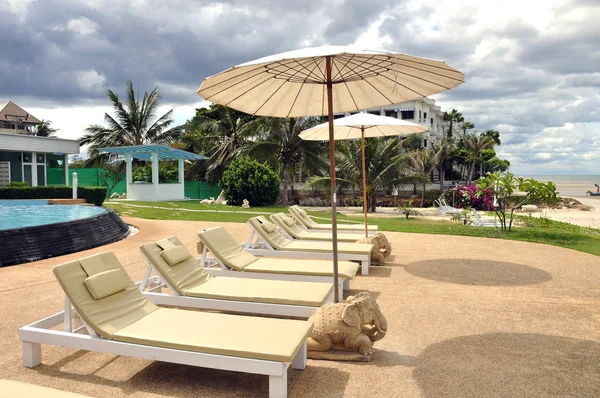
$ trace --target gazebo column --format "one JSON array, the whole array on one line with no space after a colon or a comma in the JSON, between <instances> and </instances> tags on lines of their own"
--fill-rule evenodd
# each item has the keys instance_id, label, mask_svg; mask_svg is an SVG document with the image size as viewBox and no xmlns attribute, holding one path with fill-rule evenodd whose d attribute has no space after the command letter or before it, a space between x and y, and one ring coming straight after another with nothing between
<instances>
[{"instance_id":1,"label":"gazebo column","mask_svg":"<svg viewBox=\"0 0 600 398\"><path fill-rule=\"evenodd\" d=\"M128 153L126 155L125 153L126 173L126 185L132 184L133 183L132 178L132 154Z\"/></svg>"},{"instance_id":2,"label":"gazebo column","mask_svg":"<svg viewBox=\"0 0 600 398\"><path fill-rule=\"evenodd\" d=\"M64 172L65 182L65 186L69 186L69 171L68 154L64 154L63 157Z\"/></svg>"},{"instance_id":3,"label":"gazebo column","mask_svg":"<svg viewBox=\"0 0 600 398\"><path fill-rule=\"evenodd\" d=\"M178 159L178 182L181 184L185 183L184 182L184 160L182 159Z\"/></svg>"},{"instance_id":4,"label":"gazebo column","mask_svg":"<svg viewBox=\"0 0 600 398\"><path fill-rule=\"evenodd\" d=\"M153 151L152 154L152 184L154 185L155 193L158 188L159 182L159 164L158 151Z\"/></svg>"}]
</instances>

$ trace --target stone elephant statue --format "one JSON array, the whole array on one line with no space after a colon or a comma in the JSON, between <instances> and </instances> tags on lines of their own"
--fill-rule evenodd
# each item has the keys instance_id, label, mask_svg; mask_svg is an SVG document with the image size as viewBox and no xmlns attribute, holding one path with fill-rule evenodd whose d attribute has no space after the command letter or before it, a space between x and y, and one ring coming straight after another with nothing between
<instances>
[{"instance_id":1,"label":"stone elephant statue","mask_svg":"<svg viewBox=\"0 0 600 398\"><path fill-rule=\"evenodd\" d=\"M310 316L309 320L314 326L307 340L307 349L309 353L329 350L352 351L357 352L361 355L370 358L373 343L383 338L387 332L387 322L378 305L369 293L363 292L356 295L348 297L346 301L326 304L321 307ZM328 358L322 355L311 356L315 358L330 359L342 359L340 358ZM364 359L348 359L352 360L366 360Z\"/></svg>"}]
</instances>

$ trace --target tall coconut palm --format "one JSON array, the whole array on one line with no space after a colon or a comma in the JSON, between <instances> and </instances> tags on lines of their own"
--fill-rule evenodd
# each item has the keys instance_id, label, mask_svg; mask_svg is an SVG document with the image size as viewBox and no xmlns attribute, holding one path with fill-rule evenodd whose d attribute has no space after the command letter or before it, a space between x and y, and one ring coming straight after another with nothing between
<instances>
[{"instance_id":1,"label":"tall coconut palm","mask_svg":"<svg viewBox=\"0 0 600 398\"><path fill-rule=\"evenodd\" d=\"M392 138L370 138L365 141L366 169L366 193L369 211L376 212L377 193L384 190L390 190L405 185L423 182L423 176L411 174L399 153L401 143L398 137ZM336 179L339 189L351 189L362 192L362 156L360 143L356 141L336 143L336 165L340 175ZM307 187L316 189L325 190L329 188L330 177L313 177L307 182Z\"/></svg>"},{"instance_id":2,"label":"tall coconut palm","mask_svg":"<svg viewBox=\"0 0 600 398\"><path fill-rule=\"evenodd\" d=\"M488 129L481 133L482 136L486 136L491 138L494 142L495 145L501 145L500 134L498 131L490 129Z\"/></svg>"},{"instance_id":3,"label":"tall coconut palm","mask_svg":"<svg viewBox=\"0 0 600 398\"><path fill-rule=\"evenodd\" d=\"M470 185L473 179L474 172L477 160L482 152L486 149L493 148L494 144L493 139L487 136L479 135L474 133L466 135L464 139L465 148L469 151L471 159L471 164L469 173L468 184L466 185Z\"/></svg>"},{"instance_id":4,"label":"tall coconut palm","mask_svg":"<svg viewBox=\"0 0 600 398\"><path fill-rule=\"evenodd\" d=\"M416 175L422 176L423 179L422 184L421 207L423 207L426 188L427 183L430 182L430 176L432 171L436 166L436 152L430 148L429 150L415 151L409 152L403 155L402 157L408 168Z\"/></svg>"},{"instance_id":5,"label":"tall coconut palm","mask_svg":"<svg viewBox=\"0 0 600 398\"><path fill-rule=\"evenodd\" d=\"M206 172L206 178L207 182L214 184L218 183L223 173L235 157L240 155L246 151L252 143L251 139L257 134L255 124L252 120L248 121L240 116L238 112L221 105L215 105L214 107L219 110L220 118L212 118L208 116L196 116L197 129L200 133L200 138L206 142L210 143L211 148L206 155L209 156L208 165Z\"/></svg>"},{"instance_id":6,"label":"tall coconut palm","mask_svg":"<svg viewBox=\"0 0 600 398\"><path fill-rule=\"evenodd\" d=\"M435 164L438 170L440 181L440 190L444 190L445 174L445 169L450 159L454 144L452 140L444 137L439 144L433 144L432 148L435 154L434 158Z\"/></svg>"},{"instance_id":7,"label":"tall coconut palm","mask_svg":"<svg viewBox=\"0 0 600 398\"><path fill-rule=\"evenodd\" d=\"M126 85L126 96L125 103L121 102L118 95L110 89L106 92L113 106L114 116L105 113L105 125L91 125L85 130L87 134L80 139L80 145L90 145L90 159L85 163L94 164L107 160L107 156L98 154L97 148L155 144L169 144L179 137L183 129L182 126L171 127L173 123L171 110L159 117L157 115L160 97L158 87L154 88L150 93L145 92L141 102L136 98L132 82L128 81Z\"/></svg>"},{"instance_id":8,"label":"tall coconut palm","mask_svg":"<svg viewBox=\"0 0 600 398\"><path fill-rule=\"evenodd\" d=\"M453 109L449 112L445 112L443 116L443 120L449 122L449 126L447 134L447 138L452 138L453 136L453 128L454 124L458 124L464 121L464 118L461 113L456 110L457 109Z\"/></svg>"},{"instance_id":9,"label":"tall coconut palm","mask_svg":"<svg viewBox=\"0 0 600 398\"><path fill-rule=\"evenodd\" d=\"M315 117L301 118L279 118L263 117L256 120L256 130L261 136L250 148L247 154L259 160L270 162L274 167L279 169L282 176L283 186L280 196L280 204L287 205L290 201L290 192L292 181L292 175L297 174L300 166L310 175L320 175L329 165L324 154L324 148L319 142L303 140L299 137L301 132L318 124L320 119Z\"/></svg>"},{"instance_id":10,"label":"tall coconut palm","mask_svg":"<svg viewBox=\"0 0 600 398\"><path fill-rule=\"evenodd\" d=\"M41 123L39 123L36 127L36 129L35 136L42 137L53 137L57 131L59 131L60 130L52 127L51 126L52 122L50 120L46 120L42 119Z\"/></svg>"},{"instance_id":11,"label":"tall coconut palm","mask_svg":"<svg viewBox=\"0 0 600 398\"><path fill-rule=\"evenodd\" d=\"M463 121L460 126L460 127L463 131L463 137L466 135L468 130L471 130L475 128L475 125L471 122L467 121Z\"/></svg>"}]
</instances>

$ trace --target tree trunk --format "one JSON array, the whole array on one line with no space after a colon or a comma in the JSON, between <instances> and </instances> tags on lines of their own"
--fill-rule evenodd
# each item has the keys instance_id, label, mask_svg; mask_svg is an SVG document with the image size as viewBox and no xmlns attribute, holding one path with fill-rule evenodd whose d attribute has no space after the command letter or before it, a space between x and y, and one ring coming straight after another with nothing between
<instances>
[{"instance_id":1,"label":"tree trunk","mask_svg":"<svg viewBox=\"0 0 600 398\"><path fill-rule=\"evenodd\" d=\"M375 213L376 211L376 194L372 194L369 199L370 203L370 212Z\"/></svg>"},{"instance_id":2,"label":"tree trunk","mask_svg":"<svg viewBox=\"0 0 600 398\"><path fill-rule=\"evenodd\" d=\"M476 159L473 159L470 169L468 181L467 186L469 186L470 185L473 178L474 171L476 163Z\"/></svg>"},{"instance_id":3,"label":"tree trunk","mask_svg":"<svg viewBox=\"0 0 600 398\"><path fill-rule=\"evenodd\" d=\"M423 209L424 205L424 201L426 188L426 184L423 184L423 188L421 202L421 206Z\"/></svg>"},{"instance_id":4,"label":"tree trunk","mask_svg":"<svg viewBox=\"0 0 600 398\"><path fill-rule=\"evenodd\" d=\"M289 194L291 179L291 173L290 169L291 168L286 165L284 165L283 176L283 189L280 196L280 200L283 205L288 205L289 203Z\"/></svg>"},{"instance_id":5,"label":"tree trunk","mask_svg":"<svg viewBox=\"0 0 600 398\"><path fill-rule=\"evenodd\" d=\"M445 171L443 165L443 163L439 168L440 187L440 189L442 192L444 188L445 176Z\"/></svg>"}]
</instances>

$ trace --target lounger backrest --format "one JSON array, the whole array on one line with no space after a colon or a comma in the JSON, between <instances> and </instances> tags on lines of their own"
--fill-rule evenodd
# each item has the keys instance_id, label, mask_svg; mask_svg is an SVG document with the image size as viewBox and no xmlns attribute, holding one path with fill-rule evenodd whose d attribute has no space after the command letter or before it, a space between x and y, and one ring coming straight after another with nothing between
<instances>
[{"instance_id":1,"label":"lounger backrest","mask_svg":"<svg viewBox=\"0 0 600 398\"><path fill-rule=\"evenodd\" d=\"M159 309L144 297L127 274L113 252L104 252L56 266L53 271L59 283L73 306L87 325L103 338L111 339L114 333ZM92 294L98 295L98 291L110 292L111 285L115 287L118 291L96 300ZM90 281L98 284L93 289ZM109 282L107 287L105 282Z\"/></svg>"},{"instance_id":2,"label":"lounger backrest","mask_svg":"<svg viewBox=\"0 0 600 398\"><path fill-rule=\"evenodd\" d=\"M170 265L164 255L161 255L166 248L162 247L156 242L149 242L139 247L144 255L151 263L164 280L180 295L186 295L186 291L202 284L212 278L200 265L196 259L187 250L176 236L171 236L165 240L187 252L188 258Z\"/></svg>"},{"instance_id":3,"label":"lounger backrest","mask_svg":"<svg viewBox=\"0 0 600 398\"><path fill-rule=\"evenodd\" d=\"M313 226L317 224L315 221L310 218L303 209L296 205L290 207L290 211L292 211L296 218L297 217L305 226L309 227Z\"/></svg>"},{"instance_id":4,"label":"lounger backrest","mask_svg":"<svg viewBox=\"0 0 600 398\"><path fill-rule=\"evenodd\" d=\"M277 250L282 250L286 246L292 242L288 239L282 234L276 230L268 231L263 228L263 225L274 226L274 224L270 223L264 217L260 216L249 219L249 223L252 228L257 232L262 239L266 241L269 245Z\"/></svg>"},{"instance_id":5,"label":"lounger backrest","mask_svg":"<svg viewBox=\"0 0 600 398\"><path fill-rule=\"evenodd\" d=\"M292 218L283 213L272 214L271 218L276 224L287 232L291 236L297 239L301 238L301 236L305 231L297 225Z\"/></svg>"},{"instance_id":6,"label":"lounger backrest","mask_svg":"<svg viewBox=\"0 0 600 398\"><path fill-rule=\"evenodd\" d=\"M208 229L199 231L198 236L202 242L214 256L226 266L237 271L243 271L244 268L258 260L258 258L252 254L245 251L223 227L215 227ZM202 250L199 244L198 251Z\"/></svg>"}]
</instances>

